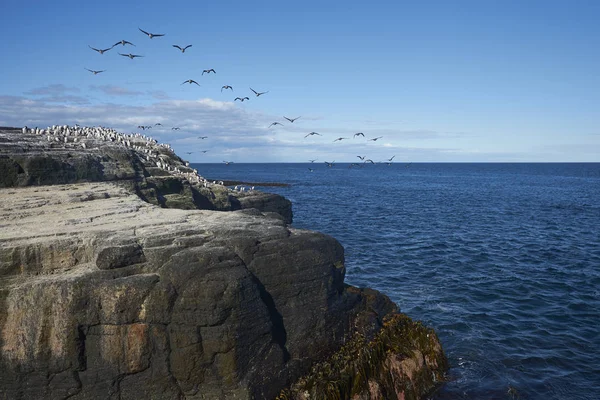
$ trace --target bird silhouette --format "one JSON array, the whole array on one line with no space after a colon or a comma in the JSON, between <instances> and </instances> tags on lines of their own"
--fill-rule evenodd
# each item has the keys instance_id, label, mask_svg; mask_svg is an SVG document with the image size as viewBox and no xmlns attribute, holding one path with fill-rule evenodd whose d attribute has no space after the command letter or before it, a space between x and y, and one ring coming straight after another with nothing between
<instances>
[{"instance_id":1,"label":"bird silhouette","mask_svg":"<svg viewBox=\"0 0 600 400\"><path fill-rule=\"evenodd\" d=\"M253 93L254 91L254 93L258 98L261 95L268 93L268 91L264 92L258 92L251 88L250 89Z\"/></svg>"},{"instance_id":2,"label":"bird silhouette","mask_svg":"<svg viewBox=\"0 0 600 400\"><path fill-rule=\"evenodd\" d=\"M361 161L365 161L364 160L366 156L357 156Z\"/></svg>"},{"instance_id":3,"label":"bird silhouette","mask_svg":"<svg viewBox=\"0 0 600 400\"><path fill-rule=\"evenodd\" d=\"M180 85L182 85L186 83L192 84L192 83L197 85L200 86L195 80L189 79L185 81Z\"/></svg>"},{"instance_id":4,"label":"bird silhouette","mask_svg":"<svg viewBox=\"0 0 600 400\"><path fill-rule=\"evenodd\" d=\"M205 139L208 137L206 136L200 136L197 138L201 139Z\"/></svg>"},{"instance_id":5,"label":"bird silhouette","mask_svg":"<svg viewBox=\"0 0 600 400\"><path fill-rule=\"evenodd\" d=\"M170 129L175 130L180 130L180 127L173 127Z\"/></svg>"},{"instance_id":6,"label":"bird silhouette","mask_svg":"<svg viewBox=\"0 0 600 400\"><path fill-rule=\"evenodd\" d=\"M336 162L334 161L330 163L326 161L325 162L326 166L331 168L334 164Z\"/></svg>"},{"instance_id":7,"label":"bird silhouette","mask_svg":"<svg viewBox=\"0 0 600 400\"><path fill-rule=\"evenodd\" d=\"M306 136L305 134L305 138L309 136L316 135L322 136L322 135L316 132L312 132L308 133Z\"/></svg>"},{"instance_id":8,"label":"bird silhouette","mask_svg":"<svg viewBox=\"0 0 600 400\"><path fill-rule=\"evenodd\" d=\"M184 47L183 48L177 45L171 45L174 47L178 49L183 53L185 53L185 50L190 47L192 47L192 45L188 45Z\"/></svg>"},{"instance_id":9,"label":"bird silhouette","mask_svg":"<svg viewBox=\"0 0 600 400\"><path fill-rule=\"evenodd\" d=\"M377 140L382 138L384 136L379 136L381 137L378 137L374 138L368 140L370 141L377 141Z\"/></svg>"},{"instance_id":10,"label":"bird silhouette","mask_svg":"<svg viewBox=\"0 0 600 400\"><path fill-rule=\"evenodd\" d=\"M147 32L138 27L139 30L145 34L151 39L154 37L158 37L165 36L165 34L155 34Z\"/></svg>"},{"instance_id":11,"label":"bird silhouette","mask_svg":"<svg viewBox=\"0 0 600 400\"><path fill-rule=\"evenodd\" d=\"M314 160L308 160L312 163L313 163L318 160L316 159L312 159Z\"/></svg>"},{"instance_id":12,"label":"bird silhouette","mask_svg":"<svg viewBox=\"0 0 600 400\"><path fill-rule=\"evenodd\" d=\"M97 52L101 54L103 54L108 51L112 49L114 46L110 48L104 49L100 49L94 48L88 45L91 49L96 51Z\"/></svg>"},{"instance_id":13,"label":"bird silhouette","mask_svg":"<svg viewBox=\"0 0 600 400\"><path fill-rule=\"evenodd\" d=\"M249 100L249 97L237 97L233 100L235 101L240 100L242 102L246 101L244 100Z\"/></svg>"},{"instance_id":14,"label":"bird silhouette","mask_svg":"<svg viewBox=\"0 0 600 400\"><path fill-rule=\"evenodd\" d=\"M395 157L395 155L393 156L389 159L386 161L392 162L392 161Z\"/></svg>"},{"instance_id":15,"label":"bird silhouette","mask_svg":"<svg viewBox=\"0 0 600 400\"><path fill-rule=\"evenodd\" d=\"M118 42L113 45L112 47L114 47L118 45L120 45L124 46L128 44L134 46L135 46L134 44L130 42L125 40L122 40Z\"/></svg>"},{"instance_id":16,"label":"bird silhouette","mask_svg":"<svg viewBox=\"0 0 600 400\"><path fill-rule=\"evenodd\" d=\"M129 54L124 54L120 53L118 54L122 56L129 57L131 59L133 59L139 57L144 57L144 56L132 54L131 53Z\"/></svg>"},{"instance_id":17,"label":"bird silhouette","mask_svg":"<svg viewBox=\"0 0 600 400\"><path fill-rule=\"evenodd\" d=\"M207 69L203 70L202 75L204 75L204 73L210 74L211 72L215 74L216 74L216 71L215 70L211 68L212 69Z\"/></svg>"},{"instance_id":18,"label":"bird silhouette","mask_svg":"<svg viewBox=\"0 0 600 400\"><path fill-rule=\"evenodd\" d=\"M356 133L355 133L353 137L362 136L364 137L364 133L360 132Z\"/></svg>"},{"instance_id":19,"label":"bird silhouette","mask_svg":"<svg viewBox=\"0 0 600 400\"><path fill-rule=\"evenodd\" d=\"M99 74L100 73L107 71L105 70L91 70L86 68L84 68L88 71L94 74L95 75Z\"/></svg>"},{"instance_id":20,"label":"bird silhouette","mask_svg":"<svg viewBox=\"0 0 600 400\"><path fill-rule=\"evenodd\" d=\"M340 137L336 139L332 142L341 141L347 139L349 138L347 138Z\"/></svg>"},{"instance_id":21,"label":"bird silhouette","mask_svg":"<svg viewBox=\"0 0 600 400\"><path fill-rule=\"evenodd\" d=\"M231 89L233 92L233 87L228 85L224 85L223 87L222 85L221 92L224 90L222 89Z\"/></svg>"},{"instance_id":22,"label":"bird silhouette","mask_svg":"<svg viewBox=\"0 0 600 400\"><path fill-rule=\"evenodd\" d=\"M290 122L291 123L292 123L296 120L300 118L300 116L295 118L289 118L284 116L284 118Z\"/></svg>"},{"instance_id":23,"label":"bird silhouette","mask_svg":"<svg viewBox=\"0 0 600 400\"><path fill-rule=\"evenodd\" d=\"M269 127L270 128L271 126L278 125L284 125L278 122L274 122L270 124Z\"/></svg>"}]
</instances>

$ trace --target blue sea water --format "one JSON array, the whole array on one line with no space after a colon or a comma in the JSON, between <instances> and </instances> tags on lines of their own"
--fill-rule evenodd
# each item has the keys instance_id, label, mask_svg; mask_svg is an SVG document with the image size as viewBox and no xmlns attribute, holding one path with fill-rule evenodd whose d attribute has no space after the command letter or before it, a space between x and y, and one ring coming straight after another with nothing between
<instances>
[{"instance_id":1,"label":"blue sea water","mask_svg":"<svg viewBox=\"0 0 600 400\"><path fill-rule=\"evenodd\" d=\"M282 194L293 202L294 226L324 232L338 239L346 249L347 283L371 287L386 293L406 314L434 328L438 334L451 364L447 383L432 397L438 400L457 399L600 399L600 163L576 164L391 164L368 165L363 168L348 168L348 164L338 164L331 168L316 164L195 164L200 174L208 178L290 183L291 187L268 187L263 190Z\"/></svg>"}]
</instances>

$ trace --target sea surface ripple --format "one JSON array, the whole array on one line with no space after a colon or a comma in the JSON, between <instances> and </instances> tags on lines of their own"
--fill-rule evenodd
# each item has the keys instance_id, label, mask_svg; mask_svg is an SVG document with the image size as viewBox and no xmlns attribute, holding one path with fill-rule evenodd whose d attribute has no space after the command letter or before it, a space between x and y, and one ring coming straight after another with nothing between
<instances>
[{"instance_id":1,"label":"sea surface ripple","mask_svg":"<svg viewBox=\"0 0 600 400\"><path fill-rule=\"evenodd\" d=\"M291 187L270 187L263 190L283 194L293 202L295 227L321 231L337 238L346 249L347 282L357 286L368 286L386 293L404 312L434 328L439 335L451 364L447 383L431 398L439 400L458 399L600 399L600 164L391 164L368 165L363 168L348 168L348 164L338 164L331 168L316 164L195 164L200 173L210 178L291 183Z\"/></svg>"}]
</instances>

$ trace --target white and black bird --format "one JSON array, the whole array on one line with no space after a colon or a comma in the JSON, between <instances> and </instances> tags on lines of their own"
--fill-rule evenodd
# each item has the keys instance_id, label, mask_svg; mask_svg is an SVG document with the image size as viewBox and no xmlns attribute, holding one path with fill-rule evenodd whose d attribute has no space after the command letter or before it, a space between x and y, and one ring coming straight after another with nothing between
<instances>
[{"instance_id":1,"label":"white and black bird","mask_svg":"<svg viewBox=\"0 0 600 400\"><path fill-rule=\"evenodd\" d=\"M249 89L253 92L255 92L253 93L257 96L255 97L259 97L261 95L268 93L268 91L264 92L258 92L251 88Z\"/></svg>"},{"instance_id":2,"label":"white and black bird","mask_svg":"<svg viewBox=\"0 0 600 400\"><path fill-rule=\"evenodd\" d=\"M189 49L187 48L192 47L191 43L190 45L184 46L186 47L181 47L178 45L171 45L174 47L178 49L183 53L185 53L186 49Z\"/></svg>"},{"instance_id":3,"label":"white and black bird","mask_svg":"<svg viewBox=\"0 0 600 400\"><path fill-rule=\"evenodd\" d=\"M207 69L203 70L202 75L206 74L204 73L210 74L211 72L215 74L216 74L216 71L215 70L211 68L212 69Z\"/></svg>"},{"instance_id":4,"label":"white and black bird","mask_svg":"<svg viewBox=\"0 0 600 400\"><path fill-rule=\"evenodd\" d=\"M124 46L128 44L134 46L135 46L134 44L130 42L125 40L122 40L116 43L111 47L114 47L120 45Z\"/></svg>"},{"instance_id":5,"label":"white and black bird","mask_svg":"<svg viewBox=\"0 0 600 400\"><path fill-rule=\"evenodd\" d=\"M308 167L309 172L313 172L314 170L314 169L309 167L309 169Z\"/></svg>"},{"instance_id":6,"label":"white and black bird","mask_svg":"<svg viewBox=\"0 0 600 400\"><path fill-rule=\"evenodd\" d=\"M158 37L165 36L165 34L155 34L147 32L138 27L139 30L145 34L151 39L155 37Z\"/></svg>"},{"instance_id":7,"label":"white and black bird","mask_svg":"<svg viewBox=\"0 0 600 400\"><path fill-rule=\"evenodd\" d=\"M227 165L231 164L234 162L232 161L222 161Z\"/></svg>"},{"instance_id":8,"label":"white and black bird","mask_svg":"<svg viewBox=\"0 0 600 400\"><path fill-rule=\"evenodd\" d=\"M233 100L235 101L240 100L238 101L244 102L245 100L249 100L249 97L237 97Z\"/></svg>"},{"instance_id":9,"label":"white and black bird","mask_svg":"<svg viewBox=\"0 0 600 400\"><path fill-rule=\"evenodd\" d=\"M305 138L309 136L317 135L322 136L322 135L316 132L312 132L308 133L306 136L305 134Z\"/></svg>"},{"instance_id":10,"label":"white and black bird","mask_svg":"<svg viewBox=\"0 0 600 400\"><path fill-rule=\"evenodd\" d=\"M127 54L117 53L122 56L128 57L133 60L134 58L143 57L145 56L132 54L130 53L131 54Z\"/></svg>"},{"instance_id":11,"label":"white and black bird","mask_svg":"<svg viewBox=\"0 0 600 400\"><path fill-rule=\"evenodd\" d=\"M289 118L284 116L284 118L290 122L291 123L292 123L296 120L300 118L300 116L295 118Z\"/></svg>"},{"instance_id":12,"label":"white and black bird","mask_svg":"<svg viewBox=\"0 0 600 400\"><path fill-rule=\"evenodd\" d=\"M105 70L91 70L86 68L84 68L88 71L94 74L95 75L99 74L100 73L107 71Z\"/></svg>"},{"instance_id":13,"label":"white and black bird","mask_svg":"<svg viewBox=\"0 0 600 400\"><path fill-rule=\"evenodd\" d=\"M222 85L221 91L222 93L223 89L231 89L231 91L233 91L233 87L228 85L224 85L223 87Z\"/></svg>"},{"instance_id":14,"label":"white and black bird","mask_svg":"<svg viewBox=\"0 0 600 400\"><path fill-rule=\"evenodd\" d=\"M93 50L99 53L99 54L103 54L108 51L112 49L112 47L110 48L104 49L100 49L94 48L88 45L88 47L89 47Z\"/></svg>"},{"instance_id":15,"label":"white and black bird","mask_svg":"<svg viewBox=\"0 0 600 400\"><path fill-rule=\"evenodd\" d=\"M185 81L180 85L182 85L187 83L190 84L195 84L199 86L200 86L195 80L189 79Z\"/></svg>"},{"instance_id":16,"label":"white and black bird","mask_svg":"<svg viewBox=\"0 0 600 400\"><path fill-rule=\"evenodd\" d=\"M326 166L331 168L334 164L335 162L335 160L330 163L326 161L325 162Z\"/></svg>"}]
</instances>

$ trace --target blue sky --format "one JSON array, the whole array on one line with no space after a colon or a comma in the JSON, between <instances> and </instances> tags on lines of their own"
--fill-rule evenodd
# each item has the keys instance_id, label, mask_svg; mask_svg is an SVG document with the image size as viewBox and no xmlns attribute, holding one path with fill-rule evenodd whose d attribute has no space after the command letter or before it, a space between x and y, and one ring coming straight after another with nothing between
<instances>
[{"instance_id":1,"label":"blue sky","mask_svg":"<svg viewBox=\"0 0 600 400\"><path fill-rule=\"evenodd\" d=\"M317 160L355 161L358 154L380 161L395 155L398 162L600 161L600 1L430 1L412 2L390 1L303 1L137 2L25 1L3 0L0 51L3 56L0 86L0 125L46 126L56 124L108 125L126 133L137 131L136 126L162 123L164 128L152 128L150 135L170 144L181 154L192 150L191 162L277 162ZM87 47L107 48L124 38L137 46L118 46L101 55ZM149 40L138 28L167 35ZM183 54L171 45L194 45ZM117 52L144 55L131 61ZM186 79L195 79L201 86L180 84ZM270 92L258 98L248 88ZM214 68L218 73L202 76L202 69ZM302 117L291 125L282 117ZM232 101L238 96L251 98L246 103ZM84 68L107 71L94 76ZM366 139L352 137L355 132L364 132ZM233 85L234 91L221 90L222 85ZM303 137L314 130L323 136ZM285 125L268 128L275 120ZM338 136L350 139L333 143ZM376 143L367 139L382 136Z\"/></svg>"}]
</instances>

